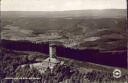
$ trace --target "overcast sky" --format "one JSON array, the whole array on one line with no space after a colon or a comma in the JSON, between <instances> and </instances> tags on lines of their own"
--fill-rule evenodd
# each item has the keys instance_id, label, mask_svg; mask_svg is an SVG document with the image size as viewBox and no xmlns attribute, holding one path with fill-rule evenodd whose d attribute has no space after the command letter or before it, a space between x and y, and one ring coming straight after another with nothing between
<instances>
[{"instance_id":1,"label":"overcast sky","mask_svg":"<svg viewBox=\"0 0 128 83\"><path fill-rule=\"evenodd\" d=\"M91 9L125 9L127 8L126 4L126 0L2 0L1 3L1 10L4 11L56 11L71 10L76 10Z\"/></svg>"}]
</instances>

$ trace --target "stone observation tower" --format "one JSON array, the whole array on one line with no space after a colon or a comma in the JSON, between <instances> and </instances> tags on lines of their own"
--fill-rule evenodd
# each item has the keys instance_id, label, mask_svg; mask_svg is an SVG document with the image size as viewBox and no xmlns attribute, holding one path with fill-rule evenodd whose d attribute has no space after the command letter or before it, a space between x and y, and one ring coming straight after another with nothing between
<instances>
[{"instance_id":1,"label":"stone observation tower","mask_svg":"<svg viewBox=\"0 0 128 83\"><path fill-rule=\"evenodd\" d=\"M54 44L50 44L49 47L49 57L51 58L55 58L56 56L56 48Z\"/></svg>"},{"instance_id":2,"label":"stone observation tower","mask_svg":"<svg viewBox=\"0 0 128 83\"><path fill-rule=\"evenodd\" d=\"M56 65L61 63L61 61L57 59L56 54L56 48L55 44L49 44L49 57L43 61L49 62L48 63L48 67L52 70L54 67Z\"/></svg>"},{"instance_id":3,"label":"stone observation tower","mask_svg":"<svg viewBox=\"0 0 128 83\"><path fill-rule=\"evenodd\" d=\"M44 60L43 61L38 63L30 64L30 68L34 68L33 67L37 69L40 73L44 73L47 69L48 68L50 68L51 72L53 71L53 67L54 69L56 65L60 65L65 63L64 62L58 59L56 55L56 46L55 45L57 44L51 43L49 45L49 57ZM26 65L23 65L20 67L24 67Z\"/></svg>"}]
</instances>

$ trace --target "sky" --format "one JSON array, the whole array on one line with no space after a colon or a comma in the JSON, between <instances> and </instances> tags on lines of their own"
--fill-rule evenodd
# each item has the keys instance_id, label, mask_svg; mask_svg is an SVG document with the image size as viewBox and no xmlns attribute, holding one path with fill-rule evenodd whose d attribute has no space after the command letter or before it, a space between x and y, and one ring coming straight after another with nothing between
<instances>
[{"instance_id":1,"label":"sky","mask_svg":"<svg viewBox=\"0 0 128 83\"><path fill-rule=\"evenodd\" d=\"M77 10L92 9L102 9L100 10L105 9L126 9L127 7L126 0L2 0L1 3L1 11L57 11L72 10Z\"/></svg>"}]
</instances>

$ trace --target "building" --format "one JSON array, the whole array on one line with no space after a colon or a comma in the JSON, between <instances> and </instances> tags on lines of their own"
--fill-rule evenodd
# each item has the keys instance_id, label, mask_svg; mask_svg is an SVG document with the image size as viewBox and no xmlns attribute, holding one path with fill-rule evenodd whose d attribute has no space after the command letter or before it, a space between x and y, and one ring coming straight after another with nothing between
<instances>
[{"instance_id":1,"label":"building","mask_svg":"<svg viewBox=\"0 0 128 83\"><path fill-rule=\"evenodd\" d=\"M54 66L61 63L61 61L57 59L56 54L56 48L54 44L50 44L49 47L49 57L43 61L48 62L48 66L51 70L55 67Z\"/></svg>"},{"instance_id":2,"label":"building","mask_svg":"<svg viewBox=\"0 0 128 83\"><path fill-rule=\"evenodd\" d=\"M63 61L59 61L61 60L57 59L56 54L56 48L54 44L50 44L49 47L49 57L43 61L39 63L30 64L30 66L29 64L30 68L36 68L40 73L44 73L47 69L48 68L52 69L50 70L52 71L55 66L59 64L63 64ZM25 65L21 65L22 68L26 66Z\"/></svg>"}]
</instances>

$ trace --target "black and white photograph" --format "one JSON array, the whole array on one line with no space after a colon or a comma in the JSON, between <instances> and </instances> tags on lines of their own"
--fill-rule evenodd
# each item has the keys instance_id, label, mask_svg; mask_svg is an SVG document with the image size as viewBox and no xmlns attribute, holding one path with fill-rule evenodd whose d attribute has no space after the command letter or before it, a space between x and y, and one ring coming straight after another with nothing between
<instances>
[{"instance_id":1,"label":"black and white photograph","mask_svg":"<svg viewBox=\"0 0 128 83\"><path fill-rule=\"evenodd\" d=\"M128 65L127 46L128 46L127 42L128 38L127 23L127 0L1 0L0 3L0 64L0 83L128 83Z\"/></svg>"}]
</instances>

